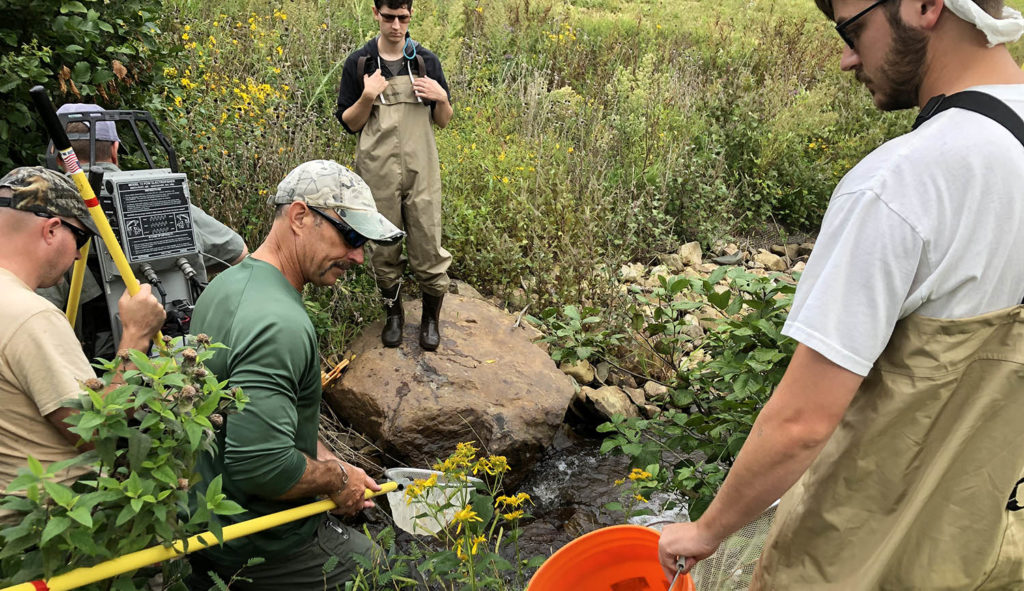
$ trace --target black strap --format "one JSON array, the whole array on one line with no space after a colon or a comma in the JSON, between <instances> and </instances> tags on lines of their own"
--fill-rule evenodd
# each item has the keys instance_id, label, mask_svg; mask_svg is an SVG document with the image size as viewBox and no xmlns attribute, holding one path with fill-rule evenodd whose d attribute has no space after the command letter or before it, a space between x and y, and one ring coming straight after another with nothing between
<instances>
[{"instance_id":1,"label":"black strap","mask_svg":"<svg viewBox=\"0 0 1024 591\"><path fill-rule=\"evenodd\" d=\"M959 108L977 113L987 117L1003 126L1024 146L1024 122L1018 114L1004 102L989 94L977 91L963 91L949 96L941 94L931 98L921 110L913 125L915 130L921 125L939 113L952 108Z\"/></svg>"},{"instance_id":2,"label":"black strap","mask_svg":"<svg viewBox=\"0 0 1024 591\"><path fill-rule=\"evenodd\" d=\"M1009 500L1007 504L1007 510L1012 511L1019 511L1024 509L1021 505L1017 498L1019 488L1024 482L1024 478L1020 479L1022 480L1017 481L1011 494Z\"/></svg>"},{"instance_id":3,"label":"black strap","mask_svg":"<svg viewBox=\"0 0 1024 591\"><path fill-rule=\"evenodd\" d=\"M989 118L1001 125L1013 134L1020 143L1024 146L1024 122L1016 112L1002 101L991 95L976 91L964 91L951 95L939 95L934 97L923 107L912 128L916 129L922 124L940 112L953 108L960 108L980 114Z\"/></svg>"}]
</instances>

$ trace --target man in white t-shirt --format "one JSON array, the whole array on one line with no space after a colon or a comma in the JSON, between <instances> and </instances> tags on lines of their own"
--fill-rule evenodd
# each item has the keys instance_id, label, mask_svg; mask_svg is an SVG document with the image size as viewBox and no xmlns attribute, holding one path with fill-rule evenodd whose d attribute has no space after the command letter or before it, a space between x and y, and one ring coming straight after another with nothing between
<instances>
[{"instance_id":1,"label":"man in white t-shirt","mask_svg":"<svg viewBox=\"0 0 1024 591\"><path fill-rule=\"evenodd\" d=\"M698 522L665 527L658 556L668 575L685 558L684 572L713 553L721 541L784 496L754 579L754 589L942 589L1019 588L1024 582L1024 513L1016 496L1024 466L1024 314L1024 147L1004 126L979 113L950 108L871 153L843 178L834 193L783 332L800 342L781 384L763 409L719 494ZM972 89L994 96L1024 115L1024 75L1004 45L1024 33L1024 19L995 0L816 0L845 42L840 65L866 86L878 108L888 110L922 107L933 97Z\"/></svg>"},{"instance_id":2,"label":"man in white t-shirt","mask_svg":"<svg viewBox=\"0 0 1024 591\"><path fill-rule=\"evenodd\" d=\"M65 315L33 290L55 284L80 255L79 248L97 232L75 185L63 174L40 167L21 167L0 178L0 236L4 237L0 255L0 378L0 474L0 491L5 490L30 455L45 464L75 457L79 439L64 421L73 411L60 405L82 392L81 383L95 375ZM147 284L134 296L124 295L118 303L124 330L119 348L149 350L151 340L165 320L164 307L152 295ZM79 474L64 473L64 483L68 483Z\"/></svg>"}]
</instances>

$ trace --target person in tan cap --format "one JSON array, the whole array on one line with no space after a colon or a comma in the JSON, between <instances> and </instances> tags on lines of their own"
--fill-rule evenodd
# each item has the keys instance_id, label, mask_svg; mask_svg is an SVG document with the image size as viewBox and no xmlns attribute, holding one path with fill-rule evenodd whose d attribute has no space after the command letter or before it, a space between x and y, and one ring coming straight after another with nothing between
<instances>
[{"instance_id":1,"label":"person in tan cap","mask_svg":"<svg viewBox=\"0 0 1024 591\"><path fill-rule=\"evenodd\" d=\"M246 510L241 514L221 517L225 525L304 505L323 495L335 501L341 514L354 514L374 503L364 500L364 492L381 488L362 469L341 461L317 439L322 391L317 335L302 302L304 285L333 285L346 270L363 263L363 247L367 242L396 243L404 234L377 212L370 190L356 174L334 161L313 160L291 170L268 201L276 210L270 234L248 259L216 276L196 303L191 328L193 334L203 333L230 348L210 360L207 367L219 378L243 389L250 401L242 412L227 417L218 439L216 455L201 457L198 469L205 483L222 474L223 492ZM334 556L338 565L326 578L326 588L342 587L358 568L354 555L371 556L374 546L365 535L342 524L333 515L317 515L193 554L191 589L208 589L212 584L207 572L228 579L254 557L265 558L265 563L243 569L241 575L252 580L239 588L247 590L309 589L325 587L323 565Z\"/></svg>"},{"instance_id":2,"label":"person in tan cap","mask_svg":"<svg viewBox=\"0 0 1024 591\"><path fill-rule=\"evenodd\" d=\"M79 396L82 381L96 376L64 314L33 290L55 284L79 257L79 248L97 232L76 186L62 174L39 167L18 167L0 179L0 236L4 236L4 248L0 249L0 293L4 302L0 309L0 426L0 489L6 488L30 455L46 464L77 456L78 436L70 432L63 420L74 411L60 405ZM150 292L150 285L143 285L135 297L125 293L118 303L124 329L119 348L146 350L165 319L163 307ZM72 482L80 473L70 471L64 475L64 483Z\"/></svg>"}]
</instances>

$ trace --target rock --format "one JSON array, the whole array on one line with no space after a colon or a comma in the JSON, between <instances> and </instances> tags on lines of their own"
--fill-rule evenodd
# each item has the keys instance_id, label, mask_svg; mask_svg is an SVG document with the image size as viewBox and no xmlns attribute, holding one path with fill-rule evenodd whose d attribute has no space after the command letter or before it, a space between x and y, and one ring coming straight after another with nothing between
<instances>
[{"instance_id":1,"label":"rock","mask_svg":"<svg viewBox=\"0 0 1024 591\"><path fill-rule=\"evenodd\" d=\"M628 417L639 417L638 410L628 395L622 390L616 386L605 386L595 390L587 388L583 389L589 401L593 403L599 413L606 418L611 418L613 415L618 414Z\"/></svg>"},{"instance_id":2,"label":"rock","mask_svg":"<svg viewBox=\"0 0 1024 591\"><path fill-rule=\"evenodd\" d=\"M635 378L631 374L618 370L612 370L610 373L611 382L613 385L617 385L623 388L636 388L637 386Z\"/></svg>"},{"instance_id":3,"label":"rock","mask_svg":"<svg viewBox=\"0 0 1024 591\"><path fill-rule=\"evenodd\" d=\"M785 245L774 245L769 248L771 252L782 257L787 257L792 260L794 260L799 257L799 245L795 244L787 244Z\"/></svg>"},{"instance_id":4,"label":"rock","mask_svg":"<svg viewBox=\"0 0 1024 591\"><path fill-rule=\"evenodd\" d=\"M595 377L598 382L603 383L607 383L608 378L610 370L610 364L606 361L600 361L595 367Z\"/></svg>"},{"instance_id":5,"label":"rock","mask_svg":"<svg viewBox=\"0 0 1024 591\"><path fill-rule=\"evenodd\" d=\"M622 282L627 283L635 283L640 282L644 275L645 269L643 265L639 263L625 264L620 268L619 275Z\"/></svg>"},{"instance_id":6,"label":"rock","mask_svg":"<svg viewBox=\"0 0 1024 591\"><path fill-rule=\"evenodd\" d=\"M669 389L668 387L652 380L644 383L643 391L647 399L651 399L660 397L666 395Z\"/></svg>"},{"instance_id":7,"label":"rock","mask_svg":"<svg viewBox=\"0 0 1024 591\"><path fill-rule=\"evenodd\" d=\"M754 256L754 261L761 264L766 268L772 271L785 271L787 267L786 262L779 256L762 249Z\"/></svg>"},{"instance_id":8,"label":"rock","mask_svg":"<svg viewBox=\"0 0 1024 591\"><path fill-rule=\"evenodd\" d=\"M691 242L681 245L677 253L681 260L683 265L692 266L700 265L702 262L702 252L699 242Z\"/></svg>"},{"instance_id":9,"label":"rock","mask_svg":"<svg viewBox=\"0 0 1024 591\"><path fill-rule=\"evenodd\" d=\"M648 419L653 419L661 413L662 409L655 405L646 405L641 408L641 412L644 417Z\"/></svg>"},{"instance_id":10,"label":"rock","mask_svg":"<svg viewBox=\"0 0 1024 591\"><path fill-rule=\"evenodd\" d=\"M401 347L384 349L379 338L383 320L367 327L351 347L356 356L344 376L325 392L326 401L341 418L399 461L423 469L450 455L459 441L475 441L490 454L505 455L514 469L510 474L524 473L552 442L574 393L573 381L556 368L553 361L531 342L531 330L513 326L514 317L484 302L453 294L446 298L440 317L441 347L435 352L423 352L417 343L420 313L420 301L406 302L406 323Z\"/></svg>"},{"instance_id":11,"label":"rock","mask_svg":"<svg viewBox=\"0 0 1024 591\"><path fill-rule=\"evenodd\" d=\"M484 300L485 298L474 288L468 284L460 280L452 280L451 285L452 293L464 296L470 298Z\"/></svg>"},{"instance_id":12,"label":"rock","mask_svg":"<svg viewBox=\"0 0 1024 591\"><path fill-rule=\"evenodd\" d=\"M805 256L810 255L814 247L814 242L806 242L799 245L799 256Z\"/></svg>"},{"instance_id":13,"label":"rock","mask_svg":"<svg viewBox=\"0 0 1024 591\"><path fill-rule=\"evenodd\" d=\"M792 273L802 273L805 269L806 265L804 261L800 261L793 266L791 270Z\"/></svg>"},{"instance_id":14,"label":"rock","mask_svg":"<svg viewBox=\"0 0 1024 591\"><path fill-rule=\"evenodd\" d=\"M732 254L725 254L714 258L711 262L721 265L737 265L742 263L745 258L745 253L737 249Z\"/></svg>"},{"instance_id":15,"label":"rock","mask_svg":"<svg viewBox=\"0 0 1024 591\"><path fill-rule=\"evenodd\" d=\"M687 264L679 254L671 253L673 254L665 254L659 255L659 259L664 266L670 271L676 274L680 273L687 268Z\"/></svg>"},{"instance_id":16,"label":"rock","mask_svg":"<svg viewBox=\"0 0 1024 591\"><path fill-rule=\"evenodd\" d=\"M646 404L645 390L638 388L623 388L622 390L624 391L634 405L643 408Z\"/></svg>"},{"instance_id":17,"label":"rock","mask_svg":"<svg viewBox=\"0 0 1024 591\"><path fill-rule=\"evenodd\" d=\"M586 385L592 383L595 378L595 369L588 361L582 360L572 364L563 364L560 368L562 372L576 380L577 384Z\"/></svg>"}]
</instances>

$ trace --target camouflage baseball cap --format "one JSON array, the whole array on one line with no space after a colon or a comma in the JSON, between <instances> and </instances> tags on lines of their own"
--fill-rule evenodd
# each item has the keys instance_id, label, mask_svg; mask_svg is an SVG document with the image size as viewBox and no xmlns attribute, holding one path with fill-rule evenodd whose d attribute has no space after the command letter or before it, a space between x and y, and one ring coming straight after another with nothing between
<instances>
[{"instance_id":1,"label":"camouflage baseball cap","mask_svg":"<svg viewBox=\"0 0 1024 591\"><path fill-rule=\"evenodd\" d=\"M377 243L390 244L398 242L405 234L378 212L370 189L360 177L346 167L332 160L314 160L302 164L293 169L278 186L276 194L269 197L268 204L285 204L301 200L311 207L334 210L347 225L366 238Z\"/></svg>"},{"instance_id":2,"label":"camouflage baseball cap","mask_svg":"<svg viewBox=\"0 0 1024 591\"><path fill-rule=\"evenodd\" d=\"M36 166L15 168L0 179L0 188L8 188L13 192L13 196L0 198L0 206L25 211L77 219L85 225L94 235L98 235L98 231L76 186L69 178L59 172Z\"/></svg>"}]
</instances>

